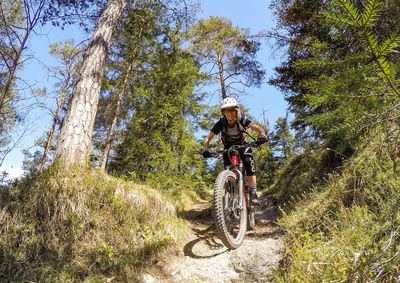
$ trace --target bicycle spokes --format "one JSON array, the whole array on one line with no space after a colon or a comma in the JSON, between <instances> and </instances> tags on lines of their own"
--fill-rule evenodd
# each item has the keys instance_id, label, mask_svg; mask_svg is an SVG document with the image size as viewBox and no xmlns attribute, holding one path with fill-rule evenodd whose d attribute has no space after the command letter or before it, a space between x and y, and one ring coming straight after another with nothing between
<instances>
[{"instance_id":1,"label":"bicycle spokes","mask_svg":"<svg viewBox=\"0 0 400 283\"><path fill-rule=\"evenodd\" d=\"M239 231L240 225L240 220L242 209L243 209L240 203L239 189L237 185L233 180L229 180L225 185L224 199L224 214L226 226L228 231L232 236L236 237Z\"/></svg>"},{"instance_id":2,"label":"bicycle spokes","mask_svg":"<svg viewBox=\"0 0 400 283\"><path fill-rule=\"evenodd\" d=\"M238 247L242 244L247 228L247 210L244 203L244 199L241 195L237 174L229 170L223 170L218 176L214 188L214 217L218 234L225 245L229 248L234 249Z\"/></svg>"}]
</instances>

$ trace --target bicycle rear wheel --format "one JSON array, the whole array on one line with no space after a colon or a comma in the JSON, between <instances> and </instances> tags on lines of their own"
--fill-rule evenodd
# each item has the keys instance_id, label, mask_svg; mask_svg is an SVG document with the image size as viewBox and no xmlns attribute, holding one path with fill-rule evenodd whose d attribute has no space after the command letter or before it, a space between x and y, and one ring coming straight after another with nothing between
<instances>
[{"instance_id":1,"label":"bicycle rear wheel","mask_svg":"<svg viewBox=\"0 0 400 283\"><path fill-rule=\"evenodd\" d=\"M223 170L218 176L215 182L214 189L214 200L213 213L217 231L221 239L225 246L231 249L237 249L243 242L247 228L247 211L244 200L244 196L240 198L239 185L236 175L231 170ZM241 204L239 199L242 199Z\"/></svg>"}]
</instances>

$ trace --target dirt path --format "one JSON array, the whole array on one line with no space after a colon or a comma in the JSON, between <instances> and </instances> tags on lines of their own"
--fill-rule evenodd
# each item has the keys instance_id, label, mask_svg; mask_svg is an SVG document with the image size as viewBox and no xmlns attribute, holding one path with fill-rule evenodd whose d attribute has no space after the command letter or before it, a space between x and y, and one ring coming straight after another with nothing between
<instances>
[{"instance_id":1,"label":"dirt path","mask_svg":"<svg viewBox=\"0 0 400 283\"><path fill-rule=\"evenodd\" d=\"M215 231L212 227L213 222L209 203L197 203L184 215L190 228L186 242L182 244L182 248L178 254L165 259L155 268L142 275L138 281L145 283L161 282L168 283L183 282L200 283L211 282L272 282L272 270L278 265L283 250L282 233L275 223L277 216L277 206L273 204L270 198L262 197L256 216L256 230L247 232L245 240L242 246L235 250L228 250L216 236Z\"/></svg>"}]
</instances>

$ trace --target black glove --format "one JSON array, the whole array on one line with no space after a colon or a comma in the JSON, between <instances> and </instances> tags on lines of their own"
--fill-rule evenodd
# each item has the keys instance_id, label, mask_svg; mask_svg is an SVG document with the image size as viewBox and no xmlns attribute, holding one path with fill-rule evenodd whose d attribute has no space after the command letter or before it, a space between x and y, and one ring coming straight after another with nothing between
<instances>
[{"instance_id":1,"label":"black glove","mask_svg":"<svg viewBox=\"0 0 400 283\"><path fill-rule=\"evenodd\" d=\"M257 142L259 145L260 145L267 142L268 139L267 138L265 135L262 135L258 137Z\"/></svg>"},{"instance_id":2,"label":"black glove","mask_svg":"<svg viewBox=\"0 0 400 283\"><path fill-rule=\"evenodd\" d=\"M208 151L204 151L202 155L203 155L204 158L208 158L213 157L212 153Z\"/></svg>"}]
</instances>

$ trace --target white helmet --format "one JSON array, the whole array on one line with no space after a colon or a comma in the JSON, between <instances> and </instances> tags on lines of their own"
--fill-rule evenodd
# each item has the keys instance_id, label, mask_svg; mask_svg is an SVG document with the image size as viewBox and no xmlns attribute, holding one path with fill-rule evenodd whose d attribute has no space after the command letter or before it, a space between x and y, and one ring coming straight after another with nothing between
<instances>
[{"instance_id":1,"label":"white helmet","mask_svg":"<svg viewBox=\"0 0 400 283\"><path fill-rule=\"evenodd\" d=\"M239 105L236 99L229 97L224 99L223 100L221 104L221 110L226 109L224 108L234 107L238 109L239 107Z\"/></svg>"},{"instance_id":2,"label":"white helmet","mask_svg":"<svg viewBox=\"0 0 400 283\"><path fill-rule=\"evenodd\" d=\"M241 114L240 111L239 104L236 99L230 97L224 98L221 104L221 111L224 116L223 109L232 107L236 109L237 113L237 117L236 118L238 122L241 118Z\"/></svg>"}]
</instances>

